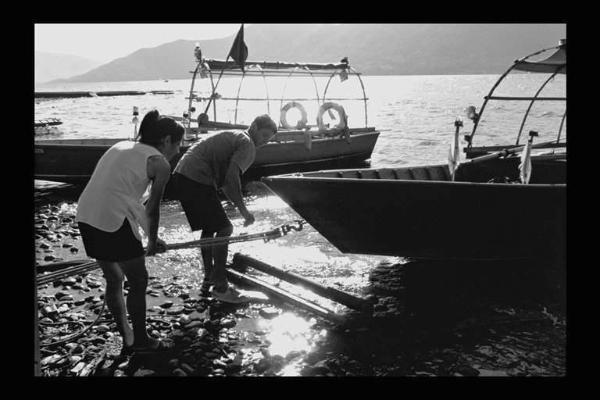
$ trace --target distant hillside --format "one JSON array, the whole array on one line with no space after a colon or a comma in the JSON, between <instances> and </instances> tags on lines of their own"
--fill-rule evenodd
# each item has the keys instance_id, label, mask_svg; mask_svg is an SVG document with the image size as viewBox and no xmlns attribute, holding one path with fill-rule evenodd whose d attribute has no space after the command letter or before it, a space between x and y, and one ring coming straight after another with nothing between
<instances>
[{"instance_id":1,"label":"distant hillside","mask_svg":"<svg viewBox=\"0 0 600 400\"><path fill-rule=\"evenodd\" d=\"M60 78L67 78L84 73L102 64L101 62L81 57L70 55L35 51L34 58L35 67L34 70L35 77L34 79L35 83L42 83Z\"/></svg>"},{"instance_id":2,"label":"distant hillside","mask_svg":"<svg viewBox=\"0 0 600 400\"><path fill-rule=\"evenodd\" d=\"M499 74L514 60L542 48L553 46L562 38L566 38L566 24L561 24L254 24L245 28L245 41L249 50L248 60L258 61L337 62L347 55L352 66L367 75L440 74ZM64 80L70 82L171 79L186 78L190 76L189 72L194 66L193 51L195 40L179 40L156 47L141 49L125 57L117 59L83 74ZM204 57L224 60L233 41L233 37L204 41L199 41Z\"/></svg>"}]
</instances>

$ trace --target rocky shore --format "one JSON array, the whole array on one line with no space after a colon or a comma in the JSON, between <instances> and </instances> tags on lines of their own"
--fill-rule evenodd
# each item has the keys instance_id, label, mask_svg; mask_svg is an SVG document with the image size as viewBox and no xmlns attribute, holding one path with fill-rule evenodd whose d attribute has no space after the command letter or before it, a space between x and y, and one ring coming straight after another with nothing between
<instances>
[{"instance_id":1,"label":"rocky shore","mask_svg":"<svg viewBox=\"0 0 600 400\"><path fill-rule=\"evenodd\" d=\"M272 376L289 375L337 377L344 376L564 376L566 372L566 325L564 305L564 281L561 273L549 273L549 265L465 264L401 260L397 263L382 263L373 267L364 294L375 303L373 315L367 315L346 310L346 323L335 325L283 304L268 301L236 306L198 297L199 286L182 275L160 276L149 268L147 325L150 335L174 342L174 348L168 352L120 356L121 341L104 301L104 280L98 270L38 287L38 309L42 376ZM76 204L72 200L55 198L36 206L34 220L37 273L51 262L86 258L74 218ZM93 321L93 326L81 335L57 344L51 344L89 327Z\"/></svg>"}]
</instances>

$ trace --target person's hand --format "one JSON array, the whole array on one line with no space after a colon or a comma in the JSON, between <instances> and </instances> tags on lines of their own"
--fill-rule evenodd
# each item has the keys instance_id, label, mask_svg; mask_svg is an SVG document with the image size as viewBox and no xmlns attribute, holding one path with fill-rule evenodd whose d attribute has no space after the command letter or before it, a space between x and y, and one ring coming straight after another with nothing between
<instances>
[{"instance_id":1,"label":"person's hand","mask_svg":"<svg viewBox=\"0 0 600 400\"><path fill-rule=\"evenodd\" d=\"M165 252L167 250L168 246L166 242L159 238L157 238L156 242L152 244L149 244L146 253L147 256L151 256L156 254L159 253Z\"/></svg>"},{"instance_id":2,"label":"person's hand","mask_svg":"<svg viewBox=\"0 0 600 400\"><path fill-rule=\"evenodd\" d=\"M254 223L255 222L255 218L254 218L253 214L252 214L248 212L244 217L245 219L244 223L244 227L248 226Z\"/></svg>"}]
</instances>

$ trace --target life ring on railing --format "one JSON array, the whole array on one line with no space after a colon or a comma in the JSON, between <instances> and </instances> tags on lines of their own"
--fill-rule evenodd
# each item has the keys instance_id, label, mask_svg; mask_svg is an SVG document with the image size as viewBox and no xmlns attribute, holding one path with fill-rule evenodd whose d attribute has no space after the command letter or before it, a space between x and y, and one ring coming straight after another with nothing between
<instances>
[{"instance_id":1,"label":"life ring on railing","mask_svg":"<svg viewBox=\"0 0 600 400\"><path fill-rule=\"evenodd\" d=\"M307 114L305 108L298 102L293 101L286 104L281 110L280 118L280 122L281 126L285 129L302 129L306 127L307 123ZM301 114L301 118L295 126L290 125L287 120L286 116L288 111L293 108L297 108Z\"/></svg>"},{"instance_id":2,"label":"life ring on railing","mask_svg":"<svg viewBox=\"0 0 600 400\"><path fill-rule=\"evenodd\" d=\"M317 118L317 124L319 131L323 131L327 129L323 121L323 114L327 111L331 110L335 110L338 114L340 122L334 128L341 131L347 129L347 116L343 107L337 103L331 102L324 102L320 107L318 111Z\"/></svg>"}]
</instances>

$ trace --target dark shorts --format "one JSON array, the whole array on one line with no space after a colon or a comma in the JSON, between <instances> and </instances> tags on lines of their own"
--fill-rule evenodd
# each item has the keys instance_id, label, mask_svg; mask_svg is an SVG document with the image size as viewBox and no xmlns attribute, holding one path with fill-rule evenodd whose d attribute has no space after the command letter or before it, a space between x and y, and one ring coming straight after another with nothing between
<instances>
[{"instance_id":1,"label":"dark shorts","mask_svg":"<svg viewBox=\"0 0 600 400\"><path fill-rule=\"evenodd\" d=\"M188 178L181 174L175 173L172 178L175 186L176 194L183 208L192 231L202 230L209 232L216 232L232 226L223 208L216 189L212 186L201 184Z\"/></svg>"},{"instance_id":2,"label":"dark shorts","mask_svg":"<svg viewBox=\"0 0 600 400\"><path fill-rule=\"evenodd\" d=\"M144 255L145 251L140 241L135 237L131 227L126 217L121 227L116 232L107 232L96 228L88 224L81 222L78 223L84 246L87 255L97 260L114 262L130 260Z\"/></svg>"}]
</instances>

